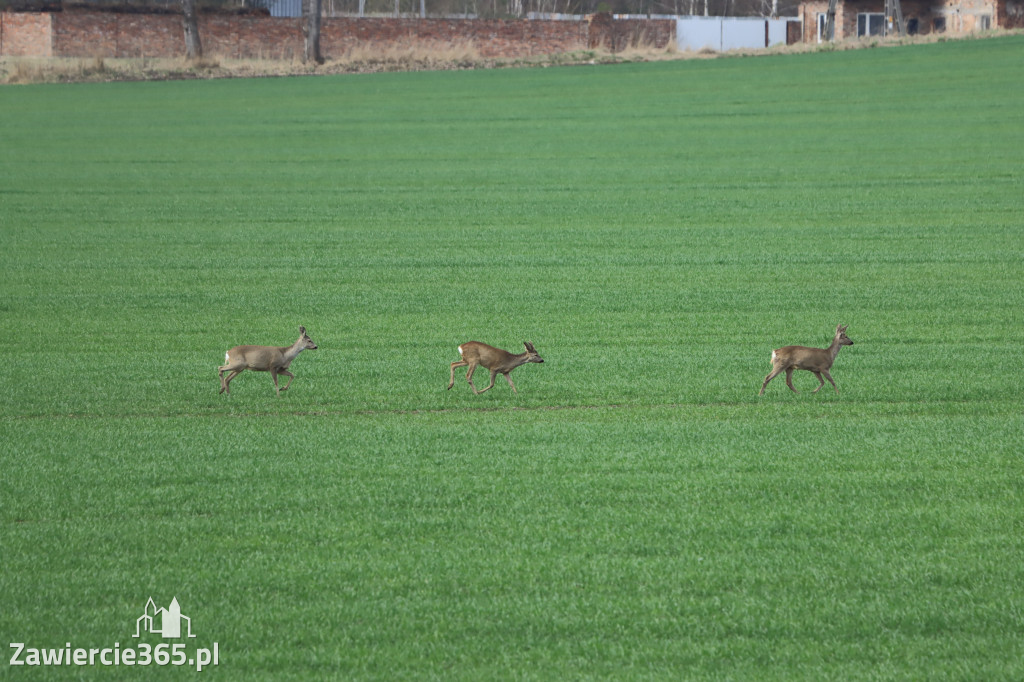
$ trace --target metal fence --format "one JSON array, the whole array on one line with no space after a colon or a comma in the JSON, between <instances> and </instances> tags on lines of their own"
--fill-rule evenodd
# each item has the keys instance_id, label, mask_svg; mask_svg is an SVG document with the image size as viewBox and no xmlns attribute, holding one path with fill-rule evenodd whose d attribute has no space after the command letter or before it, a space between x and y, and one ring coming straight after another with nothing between
<instances>
[{"instance_id":1,"label":"metal fence","mask_svg":"<svg viewBox=\"0 0 1024 682\"><path fill-rule=\"evenodd\" d=\"M302 17L302 0L265 0L267 9L270 11L271 16L278 17Z\"/></svg>"},{"instance_id":2,"label":"metal fence","mask_svg":"<svg viewBox=\"0 0 1024 682\"><path fill-rule=\"evenodd\" d=\"M267 9L272 17L302 17L302 0L245 0L244 5L255 9Z\"/></svg>"},{"instance_id":3,"label":"metal fence","mask_svg":"<svg viewBox=\"0 0 1024 682\"><path fill-rule=\"evenodd\" d=\"M719 51L743 48L763 48L787 42L787 23L791 21L800 21L798 17L772 19L752 17L713 17L690 16L677 18L676 36L679 49L696 51L708 48Z\"/></svg>"}]
</instances>

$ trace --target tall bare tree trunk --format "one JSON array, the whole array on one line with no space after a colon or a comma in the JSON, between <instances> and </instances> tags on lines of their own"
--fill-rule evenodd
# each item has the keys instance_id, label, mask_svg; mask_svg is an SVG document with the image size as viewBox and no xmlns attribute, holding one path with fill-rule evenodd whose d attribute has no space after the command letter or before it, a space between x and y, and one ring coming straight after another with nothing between
<instances>
[{"instance_id":1,"label":"tall bare tree trunk","mask_svg":"<svg viewBox=\"0 0 1024 682\"><path fill-rule=\"evenodd\" d=\"M195 4L195 0L181 0L181 4L183 15L183 21L186 55L187 59L197 59L202 57L203 53L198 26L198 19Z\"/></svg>"},{"instance_id":2,"label":"tall bare tree trunk","mask_svg":"<svg viewBox=\"0 0 1024 682\"><path fill-rule=\"evenodd\" d=\"M303 0L303 12L304 16L303 29L305 41L303 61L307 63L312 62L318 64L324 63L320 48L320 41L322 6L322 0Z\"/></svg>"}]
</instances>

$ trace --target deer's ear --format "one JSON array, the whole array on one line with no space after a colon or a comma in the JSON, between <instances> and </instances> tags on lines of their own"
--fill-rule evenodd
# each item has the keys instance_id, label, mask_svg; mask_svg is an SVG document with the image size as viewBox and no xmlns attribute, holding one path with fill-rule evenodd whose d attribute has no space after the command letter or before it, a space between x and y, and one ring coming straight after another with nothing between
<instances>
[{"instance_id":1,"label":"deer's ear","mask_svg":"<svg viewBox=\"0 0 1024 682\"><path fill-rule=\"evenodd\" d=\"M305 334L306 332L306 330L304 326L300 326L299 328L300 334Z\"/></svg>"}]
</instances>

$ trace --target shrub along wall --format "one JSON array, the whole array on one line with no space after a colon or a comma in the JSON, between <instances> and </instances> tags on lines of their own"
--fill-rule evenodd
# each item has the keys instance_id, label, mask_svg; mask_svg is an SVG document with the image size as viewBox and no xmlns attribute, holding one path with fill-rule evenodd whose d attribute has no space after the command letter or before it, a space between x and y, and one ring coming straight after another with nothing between
<instances>
[{"instance_id":1,"label":"shrub along wall","mask_svg":"<svg viewBox=\"0 0 1024 682\"><path fill-rule=\"evenodd\" d=\"M595 15L592 19L575 21L537 20L469 20L377 18L324 18L320 45L325 57L341 57L352 48L367 46L461 44L472 43L482 57L510 58L559 53L602 46L616 51L640 41L663 48L676 38L674 20L613 20L610 15ZM0 55L74 57L174 57L184 55L183 19L177 14L142 14L75 10L49 13L0 13ZM302 55L303 39L300 19L238 14L201 14L199 28L205 54L227 58L292 58Z\"/></svg>"}]
</instances>

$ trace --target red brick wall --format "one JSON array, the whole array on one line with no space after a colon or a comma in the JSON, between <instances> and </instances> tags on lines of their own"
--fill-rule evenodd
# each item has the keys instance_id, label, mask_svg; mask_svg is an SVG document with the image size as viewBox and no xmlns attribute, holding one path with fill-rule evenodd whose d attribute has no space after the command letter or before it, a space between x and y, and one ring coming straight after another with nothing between
<instances>
[{"instance_id":1,"label":"red brick wall","mask_svg":"<svg viewBox=\"0 0 1024 682\"><path fill-rule=\"evenodd\" d=\"M0 55L15 56L39 56L46 57L53 56L53 41L51 15L42 13L24 13L0 12Z\"/></svg>"},{"instance_id":2,"label":"red brick wall","mask_svg":"<svg viewBox=\"0 0 1024 682\"><path fill-rule=\"evenodd\" d=\"M116 26L115 57L136 57L164 55L181 55L184 51L184 36L183 21L180 15L165 14L155 15L131 14L119 14ZM69 15L68 11L61 14Z\"/></svg>"},{"instance_id":3,"label":"red brick wall","mask_svg":"<svg viewBox=\"0 0 1024 682\"><path fill-rule=\"evenodd\" d=\"M118 32L119 15L111 13L83 13L62 12L53 14L54 56L83 57L99 56L112 57L117 56Z\"/></svg>"},{"instance_id":4,"label":"red brick wall","mask_svg":"<svg viewBox=\"0 0 1024 682\"><path fill-rule=\"evenodd\" d=\"M1024 28L1024 1L1020 0L996 0L996 10L998 26L1004 28Z\"/></svg>"},{"instance_id":5,"label":"red brick wall","mask_svg":"<svg viewBox=\"0 0 1024 682\"><path fill-rule=\"evenodd\" d=\"M437 44L451 44L472 43L482 57L516 57L564 52L586 48L587 30L585 22L562 21L492 20L330 18L323 21L321 44L325 56L340 57L353 48L370 45L405 45L418 43Z\"/></svg>"},{"instance_id":6,"label":"red brick wall","mask_svg":"<svg viewBox=\"0 0 1024 682\"><path fill-rule=\"evenodd\" d=\"M473 44L480 56L506 58L560 53L602 46L618 51L639 41L663 47L674 39L675 22L670 20L612 20L610 15L599 15L592 21L403 19L381 18L324 18L322 26L321 49L326 58L341 57L354 47L420 44ZM139 14L72 10L48 14L2 13L0 54L76 57L175 57L184 54L182 16L175 14ZM302 55L303 41L300 19L222 14L200 15L199 31L205 54L227 58L292 58Z\"/></svg>"},{"instance_id":7,"label":"red brick wall","mask_svg":"<svg viewBox=\"0 0 1024 682\"><path fill-rule=\"evenodd\" d=\"M301 20L297 18L279 18L252 16L222 15L200 15L199 32L205 54L237 59L289 59L301 57L303 53L303 38L301 30ZM182 22L178 17L178 44L175 48L175 55L182 54L184 47ZM325 55L331 56L326 49L322 33L321 50Z\"/></svg>"},{"instance_id":8,"label":"red brick wall","mask_svg":"<svg viewBox=\"0 0 1024 682\"><path fill-rule=\"evenodd\" d=\"M591 18L588 41L589 48L602 48L617 52L630 47L649 46L664 48L675 39L676 20L614 19L611 14L597 14Z\"/></svg>"}]
</instances>

